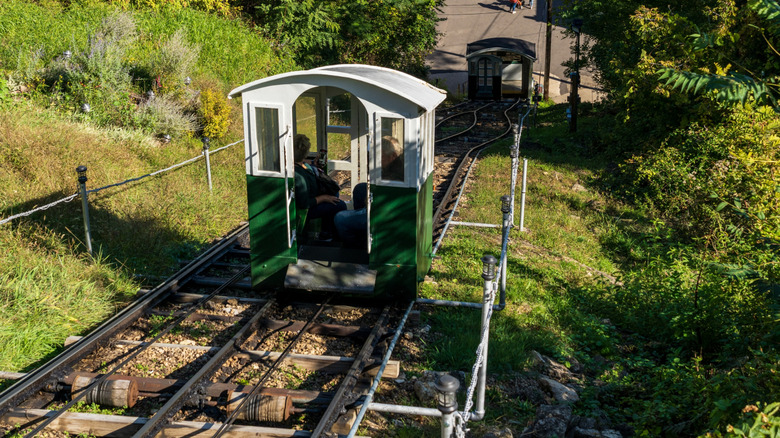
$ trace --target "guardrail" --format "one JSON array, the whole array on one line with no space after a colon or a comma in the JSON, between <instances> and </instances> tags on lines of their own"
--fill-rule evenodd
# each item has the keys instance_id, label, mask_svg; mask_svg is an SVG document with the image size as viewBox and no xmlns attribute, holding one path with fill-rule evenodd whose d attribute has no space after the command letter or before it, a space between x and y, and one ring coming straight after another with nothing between
<instances>
[{"instance_id":1,"label":"guardrail","mask_svg":"<svg viewBox=\"0 0 780 438\"><path fill-rule=\"evenodd\" d=\"M202 159L205 159L209 191L212 191L212 182L209 155L243 142L243 139L237 141L219 148L213 151L210 150L208 137L203 137L202 141L204 145L202 154L160 170L101 187L89 190L86 189L87 175L86 177L87 166L77 166L76 171L78 176L79 190L74 194L42 206L24 212L0 219L0 226L19 218L25 217L40 211L46 210L62 203L70 202L81 195L85 228L86 244L89 253L92 254L91 240L89 220L89 214L88 195L92 193L96 193L107 189L124 185L167 172Z\"/></svg>"}]
</instances>

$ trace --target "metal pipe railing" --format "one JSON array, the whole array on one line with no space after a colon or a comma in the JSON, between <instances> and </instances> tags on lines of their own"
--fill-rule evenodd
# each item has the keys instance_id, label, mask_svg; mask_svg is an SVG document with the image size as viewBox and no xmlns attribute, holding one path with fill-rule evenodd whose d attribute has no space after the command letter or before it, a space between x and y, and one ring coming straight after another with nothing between
<instances>
[{"instance_id":1,"label":"metal pipe railing","mask_svg":"<svg viewBox=\"0 0 780 438\"><path fill-rule=\"evenodd\" d=\"M371 411L407 415L417 415L433 417L442 417L442 412L437 409L413 406L395 405L371 402L368 406L368 410Z\"/></svg>"},{"instance_id":2,"label":"metal pipe railing","mask_svg":"<svg viewBox=\"0 0 780 438\"><path fill-rule=\"evenodd\" d=\"M453 225L469 226L473 227L490 228L499 228L500 226L495 224L481 223L467 222L455 221L451 221L450 224Z\"/></svg>"},{"instance_id":3,"label":"metal pipe railing","mask_svg":"<svg viewBox=\"0 0 780 438\"><path fill-rule=\"evenodd\" d=\"M525 209L525 203L527 180L527 170L528 160L524 158L523 161L522 187L521 192L521 204L520 221L519 225L520 231L525 231L524 225Z\"/></svg>"},{"instance_id":4,"label":"metal pipe railing","mask_svg":"<svg viewBox=\"0 0 780 438\"><path fill-rule=\"evenodd\" d=\"M492 256L486 256L482 259L484 265L493 267L483 271L483 278L484 282L483 289L482 312L482 332L485 336L483 347L481 353L482 362L479 366L479 379L477 383L477 400L475 408L474 419L482 419L485 414L485 395L487 376L488 350L488 338L491 312L493 285L493 281L495 277L495 273L490 271L495 268L496 259Z\"/></svg>"},{"instance_id":5,"label":"metal pipe railing","mask_svg":"<svg viewBox=\"0 0 780 438\"><path fill-rule=\"evenodd\" d=\"M378 387L382 375L391 356L397 342L402 332L409 315L415 303L413 300L409 305L404 315L401 320L394 336L390 344L375 377L371 387L366 395L360 410L346 438L353 438L357 432L357 430L369 406Z\"/></svg>"}]
</instances>

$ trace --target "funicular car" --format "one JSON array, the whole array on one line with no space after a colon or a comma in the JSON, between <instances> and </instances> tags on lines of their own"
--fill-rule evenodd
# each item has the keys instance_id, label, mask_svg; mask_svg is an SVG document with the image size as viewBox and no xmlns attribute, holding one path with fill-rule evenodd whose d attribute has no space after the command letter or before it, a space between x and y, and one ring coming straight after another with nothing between
<instances>
[{"instance_id":1,"label":"funicular car","mask_svg":"<svg viewBox=\"0 0 780 438\"><path fill-rule=\"evenodd\" d=\"M447 97L444 92L413 76L386 68L364 65L335 65L308 70L289 72L251 82L230 91L229 98L241 98L244 124L252 283L254 287L278 287L315 291L335 291L372 296L415 297L417 286L430 268L432 248L432 208L435 108ZM324 242L317 239L312 231L316 224L306 218L306 210L296 204L294 185L293 138L299 132L306 135L323 161L324 169L342 183L342 198L348 198L355 184L367 182L368 192L365 244L357 248L347 248L337 240ZM403 174L389 179L382 171L381 138L392 136L402 145Z\"/></svg>"}]
</instances>

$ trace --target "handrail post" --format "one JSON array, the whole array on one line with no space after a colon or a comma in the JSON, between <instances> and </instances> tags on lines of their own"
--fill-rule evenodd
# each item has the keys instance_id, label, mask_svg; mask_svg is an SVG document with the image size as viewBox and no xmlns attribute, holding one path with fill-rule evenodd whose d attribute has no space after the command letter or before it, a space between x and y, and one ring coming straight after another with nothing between
<instances>
[{"instance_id":1,"label":"handrail post","mask_svg":"<svg viewBox=\"0 0 780 438\"><path fill-rule=\"evenodd\" d=\"M491 299L497 259L492 255L489 254L482 257L483 266L482 277L484 281L482 309L482 332L488 332L486 338L481 354L482 358L478 374L477 399L475 409L476 418L483 419L485 412L485 395L487 375L488 353L489 324L490 324L489 316L493 304Z\"/></svg>"},{"instance_id":2,"label":"handrail post","mask_svg":"<svg viewBox=\"0 0 780 438\"><path fill-rule=\"evenodd\" d=\"M514 142L510 147L511 169L510 194L511 199L510 220L514 224L514 210L517 176L517 172L519 153L520 141L522 133L520 123L516 124L513 124L512 129L514 133Z\"/></svg>"},{"instance_id":3,"label":"handrail post","mask_svg":"<svg viewBox=\"0 0 780 438\"><path fill-rule=\"evenodd\" d=\"M437 404L437 408L441 413L441 438L451 438L454 430L454 414L458 407L457 399L456 395L460 385L458 379L448 374L444 374L435 382Z\"/></svg>"},{"instance_id":4,"label":"handrail post","mask_svg":"<svg viewBox=\"0 0 780 438\"><path fill-rule=\"evenodd\" d=\"M508 245L503 240L508 238L508 230L512 227L511 218L511 198L508 194L501 197L501 209L503 216L502 229L502 250L501 259L502 263L500 267L500 292L502 297L504 297L506 292L507 265L508 255L502 252L504 251L509 252L503 248L508 248Z\"/></svg>"},{"instance_id":5,"label":"handrail post","mask_svg":"<svg viewBox=\"0 0 780 438\"><path fill-rule=\"evenodd\" d=\"M85 231L85 241L87 249L91 256L93 253L91 241L91 235L89 215L89 210L86 187L86 183L88 179L86 175L87 170L86 166L81 165L76 168L78 179L80 195L82 199L83 218Z\"/></svg>"},{"instance_id":6,"label":"handrail post","mask_svg":"<svg viewBox=\"0 0 780 438\"><path fill-rule=\"evenodd\" d=\"M205 158L208 184L210 193L212 190L212 181L210 163L209 151L209 147L210 139L204 136L202 140L203 142L203 153Z\"/></svg>"},{"instance_id":7,"label":"handrail post","mask_svg":"<svg viewBox=\"0 0 780 438\"><path fill-rule=\"evenodd\" d=\"M521 202L520 221L519 225L520 231L527 231L524 227L525 200L526 193L527 179L527 171L528 159L524 157L523 162L522 182L521 193Z\"/></svg>"}]
</instances>

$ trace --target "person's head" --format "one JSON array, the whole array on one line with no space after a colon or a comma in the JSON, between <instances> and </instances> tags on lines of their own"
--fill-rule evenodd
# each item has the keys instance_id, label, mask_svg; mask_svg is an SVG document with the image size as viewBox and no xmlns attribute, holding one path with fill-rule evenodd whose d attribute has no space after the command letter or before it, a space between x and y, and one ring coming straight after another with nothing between
<instances>
[{"instance_id":1,"label":"person's head","mask_svg":"<svg viewBox=\"0 0 780 438\"><path fill-rule=\"evenodd\" d=\"M386 169L389 165L393 163L396 159L402 155L403 150L398 140L393 137L389 136L382 136L382 168Z\"/></svg>"},{"instance_id":2,"label":"person's head","mask_svg":"<svg viewBox=\"0 0 780 438\"><path fill-rule=\"evenodd\" d=\"M302 163L307 156L311 147L311 144L309 139L306 135L302 134L296 134L293 143L294 163Z\"/></svg>"}]
</instances>

